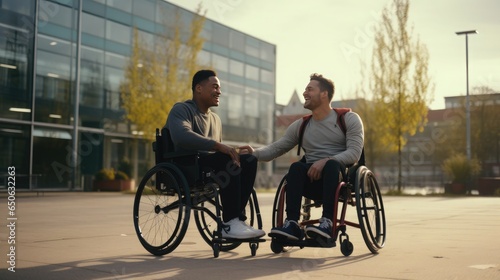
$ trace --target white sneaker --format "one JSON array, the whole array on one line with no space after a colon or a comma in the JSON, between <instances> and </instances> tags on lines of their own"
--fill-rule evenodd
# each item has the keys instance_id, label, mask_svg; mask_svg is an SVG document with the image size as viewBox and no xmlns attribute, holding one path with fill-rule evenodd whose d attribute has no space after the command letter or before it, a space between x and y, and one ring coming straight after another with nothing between
<instances>
[{"instance_id":1,"label":"white sneaker","mask_svg":"<svg viewBox=\"0 0 500 280\"><path fill-rule=\"evenodd\" d=\"M250 230L243 222L238 219L240 218L235 218L225 223L223 223L222 228L222 238L243 239L248 239L255 238L257 235L254 231Z\"/></svg>"},{"instance_id":2,"label":"white sneaker","mask_svg":"<svg viewBox=\"0 0 500 280\"><path fill-rule=\"evenodd\" d=\"M254 238L259 238L265 235L265 232L263 230L254 228L243 221L240 220L241 223L251 231L254 232L255 235Z\"/></svg>"}]
</instances>

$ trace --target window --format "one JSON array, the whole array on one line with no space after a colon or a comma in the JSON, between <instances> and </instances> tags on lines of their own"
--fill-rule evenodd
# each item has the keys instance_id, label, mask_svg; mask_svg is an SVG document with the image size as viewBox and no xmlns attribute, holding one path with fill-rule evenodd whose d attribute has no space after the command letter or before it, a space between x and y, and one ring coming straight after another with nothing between
<instances>
[{"instance_id":1,"label":"window","mask_svg":"<svg viewBox=\"0 0 500 280\"><path fill-rule=\"evenodd\" d=\"M154 2L147 0L136 0L134 1L133 2L133 11L134 15L137 15L144 18L153 20L155 16L155 6L156 8L155 2ZM119 0L117 1L122 1L120 0Z\"/></svg>"},{"instance_id":2,"label":"window","mask_svg":"<svg viewBox=\"0 0 500 280\"><path fill-rule=\"evenodd\" d=\"M120 86L123 81L124 77L124 72L123 70L110 67L106 67L105 72L106 95L106 108L116 110L120 110Z\"/></svg>"},{"instance_id":3,"label":"window","mask_svg":"<svg viewBox=\"0 0 500 280\"><path fill-rule=\"evenodd\" d=\"M241 125L241 123L240 119L242 116L242 105L243 99L242 95L232 92L231 91L228 95L228 114L229 124L232 125L237 126Z\"/></svg>"},{"instance_id":4,"label":"window","mask_svg":"<svg viewBox=\"0 0 500 280\"><path fill-rule=\"evenodd\" d=\"M102 51L84 47L82 47L82 55L80 75L80 105L98 108L102 108L103 104L103 57L104 55Z\"/></svg>"},{"instance_id":5,"label":"window","mask_svg":"<svg viewBox=\"0 0 500 280\"><path fill-rule=\"evenodd\" d=\"M230 43L230 47L233 49L235 49L241 52L245 52L245 36L240 32L236 32L238 31L231 30L230 35L230 39L231 39Z\"/></svg>"},{"instance_id":6,"label":"window","mask_svg":"<svg viewBox=\"0 0 500 280\"><path fill-rule=\"evenodd\" d=\"M130 13L132 10L132 0L107 0L107 2L108 6Z\"/></svg>"},{"instance_id":7,"label":"window","mask_svg":"<svg viewBox=\"0 0 500 280\"><path fill-rule=\"evenodd\" d=\"M234 60L231 59L229 60L230 64L230 68L229 70L231 74L241 76L243 77L244 75L244 64L241 62Z\"/></svg>"},{"instance_id":8,"label":"window","mask_svg":"<svg viewBox=\"0 0 500 280\"><path fill-rule=\"evenodd\" d=\"M229 44L229 28L218 24L214 24L213 27L213 34L212 41L216 43L224 46L228 46Z\"/></svg>"},{"instance_id":9,"label":"window","mask_svg":"<svg viewBox=\"0 0 500 280\"><path fill-rule=\"evenodd\" d=\"M130 27L121 24L108 20L107 19L106 30L106 37L107 39L127 45L131 45L131 31Z\"/></svg>"},{"instance_id":10,"label":"window","mask_svg":"<svg viewBox=\"0 0 500 280\"><path fill-rule=\"evenodd\" d=\"M255 57L259 57L259 42L254 38L247 36L246 38L246 42L245 51L247 54Z\"/></svg>"},{"instance_id":11,"label":"window","mask_svg":"<svg viewBox=\"0 0 500 280\"><path fill-rule=\"evenodd\" d=\"M29 1L9 0L4 0L0 1L0 8L22 14L27 16L31 16L33 13L33 4L35 4L35 2Z\"/></svg>"},{"instance_id":12,"label":"window","mask_svg":"<svg viewBox=\"0 0 500 280\"><path fill-rule=\"evenodd\" d=\"M228 59L229 58L214 54L213 55L213 63L216 70L220 71L228 72Z\"/></svg>"},{"instance_id":13,"label":"window","mask_svg":"<svg viewBox=\"0 0 500 280\"><path fill-rule=\"evenodd\" d=\"M99 37L104 38L105 36L105 22L103 18L92 15L91 14L83 13L82 20L82 32L83 32Z\"/></svg>"},{"instance_id":14,"label":"window","mask_svg":"<svg viewBox=\"0 0 500 280\"><path fill-rule=\"evenodd\" d=\"M209 52L202 50L198 53L197 61L199 65L200 64L203 67L207 68L211 68L211 55Z\"/></svg>"},{"instance_id":15,"label":"window","mask_svg":"<svg viewBox=\"0 0 500 280\"><path fill-rule=\"evenodd\" d=\"M40 24L43 24L48 22L52 23L69 28L73 28L76 27L77 11L75 11L71 8L48 1L42 0L40 4L38 15Z\"/></svg>"},{"instance_id":16,"label":"window","mask_svg":"<svg viewBox=\"0 0 500 280\"><path fill-rule=\"evenodd\" d=\"M274 81L274 73L270 71L264 70L266 69L262 69L260 70L261 76L261 82L262 82L273 85L275 84Z\"/></svg>"},{"instance_id":17,"label":"window","mask_svg":"<svg viewBox=\"0 0 500 280\"><path fill-rule=\"evenodd\" d=\"M245 75L246 78L251 79L257 81L259 80L259 71L257 67L250 65L246 64L248 65L245 65L246 74Z\"/></svg>"},{"instance_id":18,"label":"window","mask_svg":"<svg viewBox=\"0 0 500 280\"><path fill-rule=\"evenodd\" d=\"M124 57L124 56L108 52L105 56L105 63L107 66L111 66L120 69L124 69L126 66L128 62L128 58Z\"/></svg>"}]
</instances>

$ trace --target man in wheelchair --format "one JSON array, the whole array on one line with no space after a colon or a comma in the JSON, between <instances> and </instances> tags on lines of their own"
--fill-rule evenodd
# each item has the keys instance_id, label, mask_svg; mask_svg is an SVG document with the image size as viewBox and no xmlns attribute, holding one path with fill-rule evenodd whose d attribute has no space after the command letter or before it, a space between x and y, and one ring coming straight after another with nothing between
<instances>
[{"instance_id":1,"label":"man in wheelchair","mask_svg":"<svg viewBox=\"0 0 500 280\"><path fill-rule=\"evenodd\" d=\"M193 76L192 85L192 100L176 103L170 111L165 127L169 131L175 152L190 151L204 151L198 161L202 170L210 170L211 176L218 185L223 210L222 215L223 222L222 233L222 238L248 239L261 237L266 234L263 230L253 228L244 222L246 218L243 213L252 191L256 175L257 163L255 156L249 154L239 155L235 148L221 143L222 139L222 127L220 117L209 109L219 105L219 99L221 92L220 82L215 72L211 70L200 70Z\"/></svg>"},{"instance_id":2,"label":"man in wheelchair","mask_svg":"<svg viewBox=\"0 0 500 280\"><path fill-rule=\"evenodd\" d=\"M240 150L253 154L259 161L270 161L286 153L297 145L304 150L305 156L299 161L292 164L286 176L286 220L282 227L276 227L271 229L269 236L274 237L286 238L292 240L300 240L304 238L304 233L298 223L300 215L302 196L315 200L322 200L323 206L319 225L308 225L304 231L308 238L330 238L332 234L332 222L334 215L334 204L336 188L346 167L355 163L359 160L362 153L364 137L363 125L359 116L353 112L344 112L345 132L341 128L338 121L338 117L342 112L332 108L330 104L334 94L334 85L332 81L318 74L312 74L303 94L305 100L304 107L312 111L312 117L307 116L292 123L287 129L284 136L275 142L264 147L254 149L250 146L241 146Z\"/></svg>"}]
</instances>

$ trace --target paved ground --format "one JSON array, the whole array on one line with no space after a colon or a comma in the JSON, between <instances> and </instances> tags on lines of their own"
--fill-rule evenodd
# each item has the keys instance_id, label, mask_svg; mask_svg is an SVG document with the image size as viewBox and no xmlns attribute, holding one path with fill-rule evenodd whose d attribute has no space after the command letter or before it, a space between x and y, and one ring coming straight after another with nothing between
<instances>
[{"instance_id":1,"label":"paved ground","mask_svg":"<svg viewBox=\"0 0 500 280\"><path fill-rule=\"evenodd\" d=\"M256 256L251 256L249 247L245 244L230 252L221 252L220 257L214 260L212 250L201 238L195 227L191 227L182 244L172 253L162 257L153 256L143 249L135 235L132 219L133 196L115 193L45 193L44 197L33 194L18 194L16 200L15 231L10 231L7 209L7 199L5 193L0 193L0 216L2 220L0 234L0 279L237 279L472 279L500 279L500 198L470 197L384 197L388 226L387 245L376 255L371 254L364 244L359 229L349 228L350 239L354 244L354 253L347 258L342 255L339 248L294 248L286 253L275 255L270 249L270 242L261 243ZM264 219L265 231L269 231L273 193L259 193L259 200ZM8 239L14 233L15 242L15 272L10 272Z\"/></svg>"}]
</instances>

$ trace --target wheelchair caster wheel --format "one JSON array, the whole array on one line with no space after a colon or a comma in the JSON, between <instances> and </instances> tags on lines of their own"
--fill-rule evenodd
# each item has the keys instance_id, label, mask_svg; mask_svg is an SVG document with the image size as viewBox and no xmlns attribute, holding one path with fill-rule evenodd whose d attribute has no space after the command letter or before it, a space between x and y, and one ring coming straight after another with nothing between
<instances>
[{"instance_id":1,"label":"wheelchair caster wheel","mask_svg":"<svg viewBox=\"0 0 500 280\"><path fill-rule=\"evenodd\" d=\"M258 243L249 243L249 244L251 251L251 255L254 256L256 255L256 252L259 246L258 247Z\"/></svg>"},{"instance_id":2,"label":"wheelchair caster wheel","mask_svg":"<svg viewBox=\"0 0 500 280\"><path fill-rule=\"evenodd\" d=\"M284 250L284 249L283 245L280 244L275 241L271 241L271 250L276 254L282 253Z\"/></svg>"},{"instance_id":3,"label":"wheelchair caster wheel","mask_svg":"<svg viewBox=\"0 0 500 280\"><path fill-rule=\"evenodd\" d=\"M341 244L340 248L342 253L344 256L348 256L352 254L354 247L353 249L353 244L348 240L346 239L342 241Z\"/></svg>"},{"instance_id":4,"label":"wheelchair caster wheel","mask_svg":"<svg viewBox=\"0 0 500 280\"><path fill-rule=\"evenodd\" d=\"M215 243L214 242L213 247L214 258L218 258L220 252L221 246L221 244L219 243Z\"/></svg>"}]
</instances>

